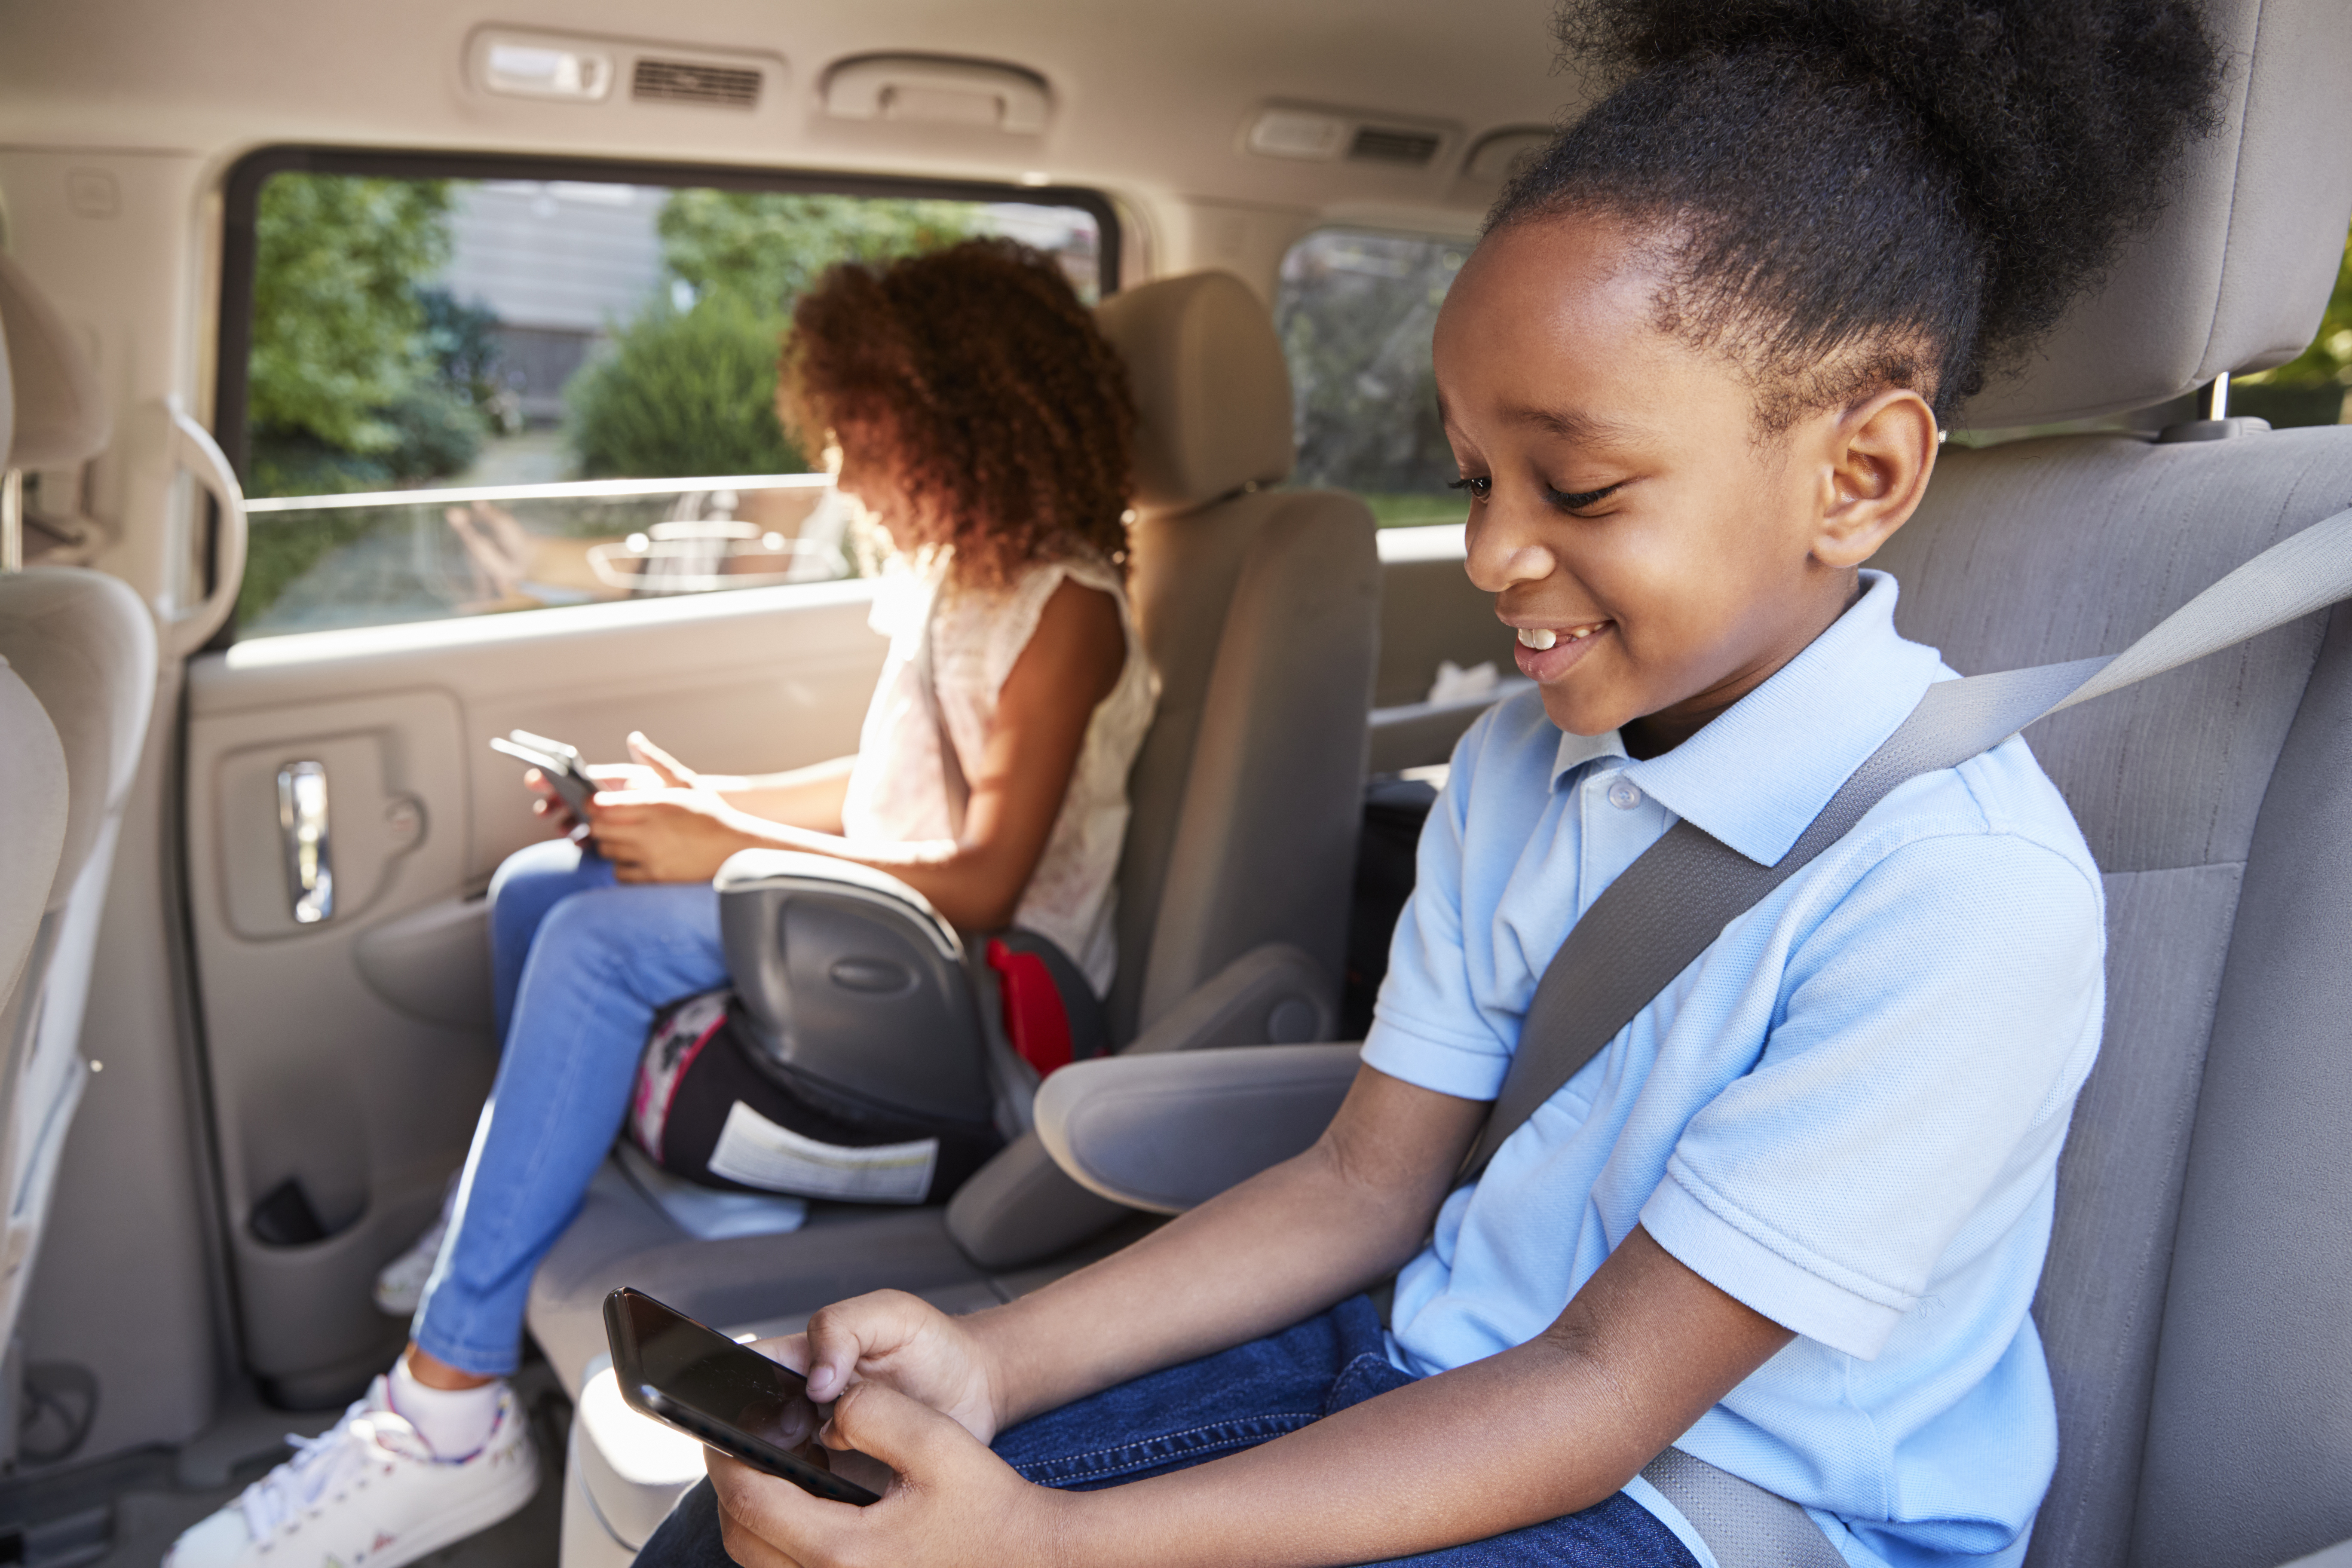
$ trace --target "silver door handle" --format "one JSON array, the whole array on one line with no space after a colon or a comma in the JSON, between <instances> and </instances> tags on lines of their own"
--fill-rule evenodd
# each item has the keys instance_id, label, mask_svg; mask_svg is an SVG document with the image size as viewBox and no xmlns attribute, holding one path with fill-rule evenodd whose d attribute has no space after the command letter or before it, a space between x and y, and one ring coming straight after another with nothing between
<instances>
[{"instance_id":1,"label":"silver door handle","mask_svg":"<svg viewBox=\"0 0 2352 1568\"><path fill-rule=\"evenodd\" d=\"M279 816L292 917L298 924L318 923L331 918L333 908L333 883L330 848L327 770L320 762L308 760L287 763L277 773Z\"/></svg>"}]
</instances>

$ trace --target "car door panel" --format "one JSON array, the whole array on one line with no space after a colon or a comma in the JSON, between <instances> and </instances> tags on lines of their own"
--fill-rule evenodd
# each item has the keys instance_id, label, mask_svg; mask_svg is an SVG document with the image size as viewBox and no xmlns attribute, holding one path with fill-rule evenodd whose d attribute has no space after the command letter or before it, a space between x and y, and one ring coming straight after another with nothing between
<instances>
[{"instance_id":1,"label":"car door panel","mask_svg":"<svg viewBox=\"0 0 2352 1568\"><path fill-rule=\"evenodd\" d=\"M188 889L223 1197L246 1360L280 1398L305 1404L341 1398L387 1358L405 1327L377 1313L369 1296L373 1273L422 1230L464 1151L497 1062L489 1010L486 883L501 858L543 835L512 760L488 750L487 740L517 726L562 737L597 759L621 758L627 731L641 728L691 764L720 772L768 772L851 752L885 645L866 627L871 584L847 582L250 641L191 667L185 776ZM296 917L278 774L299 762L323 770L333 902L323 919Z\"/></svg>"}]
</instances>

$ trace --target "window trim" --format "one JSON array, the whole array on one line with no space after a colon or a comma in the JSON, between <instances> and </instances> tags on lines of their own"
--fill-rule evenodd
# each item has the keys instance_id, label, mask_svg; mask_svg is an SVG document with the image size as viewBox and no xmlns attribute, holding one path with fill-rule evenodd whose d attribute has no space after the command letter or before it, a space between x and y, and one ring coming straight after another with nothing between
<instances>
[{"instance_id":1,"label":"window trim","mask_svg":"<svg viewBox=\"0 0 2352 1568\"><path fill-rule=\"evenodd\" d=\"M1091 188L845 174L798 169L425 150L331 148L276 144L249 153L230 167L225 182L213 430L241 482L247 477L249 434L247 405L252 330L257 207L261 189L269 178L287 172L385 178L488 180L555 180L795 194L969 201L1076 208L1091 214L1097 225L1098 294L1108 300L1118 288L1121 233L1117 212L1104 194Z\"/></svg>"}]
</instances>

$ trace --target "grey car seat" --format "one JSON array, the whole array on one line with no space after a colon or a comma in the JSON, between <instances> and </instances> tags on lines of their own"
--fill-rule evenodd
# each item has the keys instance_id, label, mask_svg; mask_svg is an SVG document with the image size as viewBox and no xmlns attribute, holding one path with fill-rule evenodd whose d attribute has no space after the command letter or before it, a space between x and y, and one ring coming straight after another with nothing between
<instances>
[{"instance_id":1,"label":"grey car seat","mask_svg":"<svg viewBox=\"0 0 2352 1568\"><path fill-rule=\"evenodd\" d=\"M1130 582L1139 630L1162 679L1162 700L1131 778L1133 809L1118 879L1120 964L1109 1002L1114 1042L1140 1049L1324 1037L1335 1012L1375 653L1379 574L1370 515L1358 500L1326 491L1275 489L1294 459L1288 374L1265 308L1229 274L1204 273L1147 284L1104 303L1099 321L1128 363L1141 415ZM807 1226L791 1235L702 1241L687 1237L614 1165L606 1166L580 1216L541 1266L532 1286L529 1328L572 1388L603 1347L600 1300L612 1286L629 1282L710 1321L730 1322L812 1309L841 1294L886 1285L997 1298L1005 1271L1049 1263L1126 1212L1076 1188L1024 1137L971 1181L950 1206L895 1209L814 1205Z\"/></svg>"},{"instance_id":2,"label":"grey car seat","mask_svg":"<svg viewBox=\"0 0 2352 1568\"><path fill-rule=\"evenodd\" d=\"M68 775L63 745L34 690L0 653L0 735L7 738L0 749L0 1029L19 1015L19 998L37 992L44 970L35 956L49 927L50 889L56 882L68 832ZM14 388L5 352L5 319L0 316L0 471L12 471Z\"/></svg>"},{"instance_id":3,"label":"grey car seat","mask_svg":"<svg viewBox=\"0 0 2352 1568\"><path fill-rule=\"evenodd\" d=\"M2103 1056L2078 1105L2059 1181L2057 1221L2035 1311L2058 1394L2062 1457L2026 1559L2032 1565L2271 1568L2352 1538L2352 606L2341 605L2029 729L2028 740L2073 806L2106 876L2110 988ZM2268 431L2260 421L2200 417L2154 435L2075 434L1945 453L1922 510L1879 557L1903 584L1898 626L1972 674L2116 651L2235 565L2352 501L2352 427ZM2077 306L2021 382L1990 390L1966 411L1975 429L2039 426L2154 405L2296 353L2319 320L2352 207L2352 15L2332 0L2225 0L2211 10L2239 56L2226 128L2193 153L2173 207L2099 294ZM1087 1063L1054 1081L1038 1110L1048 1144L1098 1187L1171 1210L1303 1145L1328 1117L1355 1064L1348 1049L1302 1049L1152 1064ZM1218 1130L1227 1162L1213 1171L1178 1160L1187 1124ZM1157 1162L1136 1157L1137 1125L1154 1128Z\"/></svg>"},{"instance_id":4,"label":"grey car seat","mask_svg":"<svg viewBox=\"0 0 2352 1568\"><path fill-rule=\"evenodd\" d=\"M157 629L147 607L123 581L98 572L61 567L0 573L0 655L40 707L62 752L68 799L57 865L37 885L47 892L22 982L0 1011L0 1347L14 1336L47 1214L59 1155L86 1079L78 1044L117 833L147 731L157 671ZM0 256L0 312L14 405L8 465L17 468L70 469L105 447L110 425L95 375L79 342L12 261ZM0 1418L0 1458L13 1457L16 1423ZM14 1389L0 1387L0 1413L13 1407Z\"/></svg>"}]
</instances>

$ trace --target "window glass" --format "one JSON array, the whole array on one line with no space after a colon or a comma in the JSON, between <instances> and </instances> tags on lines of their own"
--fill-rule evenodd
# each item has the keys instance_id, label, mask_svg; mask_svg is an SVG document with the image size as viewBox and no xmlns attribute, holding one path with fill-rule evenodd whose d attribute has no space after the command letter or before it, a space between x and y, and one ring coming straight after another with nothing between
<instances>
[{"instance_id":1,"label":"window glass","mask_svg":"<svg viewBox=\"0 0 2352 1568\"><path fill-rule=\"evenodd\" d=\"M1327 229L1310 235L1291 247L1283 263L1275 315L1293 379L1298 446L1297 482L1349 489L1363 496L1383 526L1461 521L1466 512L1461 497L1445 487L1458 475L1436 414L1430 342L1439 305L1469 250L1465 241Z\"/></svg>"},{"instance_id":2,"label":"window glass","mask_svg":"<svg viewBox=\"0 0 2352 1568\"><path fill-rule=\"evenodd\" d=\"M239 637L835 577L856 569L816 454L799 449L773 410L778 341L798 295L835 260L884 258L979 235L1006 235L1055 255L1088 301L1098 292L1101 235L1091 211L1034 203L730 190L561 180L457 181L289 171L266 179L257 199L245 426L251 540L236 622Z\"/></svg>"}]
</instances>

